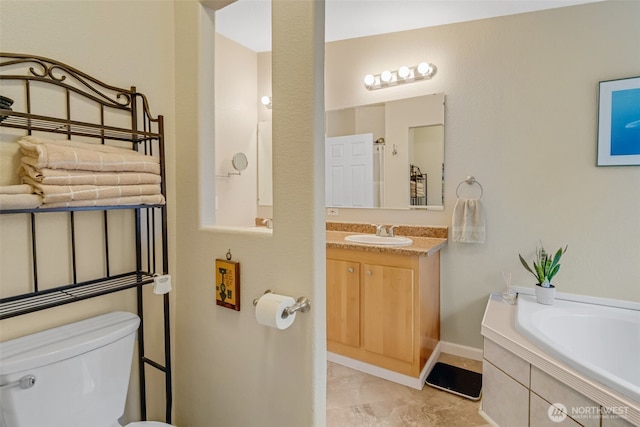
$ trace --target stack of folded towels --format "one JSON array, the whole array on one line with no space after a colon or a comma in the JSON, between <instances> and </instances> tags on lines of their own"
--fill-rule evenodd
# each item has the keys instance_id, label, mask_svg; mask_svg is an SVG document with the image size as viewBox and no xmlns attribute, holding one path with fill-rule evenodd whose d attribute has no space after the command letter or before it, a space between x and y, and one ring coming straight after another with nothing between
<instances>
[{"instance_id":1,"label":"stack of folded towels","mask_svg":"<svg viewBox=\"0 0 640 427\"><path fill-rule=\"evenodd\" d=\"M12 185L0 186L0 210L32 209L39 207L42 203L42 198L38 195L33 193L33 189L30 185L24 184L19 185Z\"/></svg>"},{"instance_id":2,"label":"stack of folded towels","mask_svg":"<svg viewBox=\"0 0 640 427\"><path fill-rule=\"evenodd\" d=\"M425 190L424 183L422 182L414 181L410 181L410 187L411 193L413 197L425 197Z\"/></svg>"},{"instance_id":3,"label":"stack of folded towels","mask_svg":"<svg viewBox=\"0 0 640 427\"><path fill-rule=\"evenodd\" d=\"M159 158L142 154L136 151L102 144L94 144L67 140L46 140L28 135L18 141L23 155L19 169L23 183L32 186L35 193L42 198L42 208L92 206L146 205L164 204L165 200L161 192L161 182Z\"/></svg>"}]
</instances>

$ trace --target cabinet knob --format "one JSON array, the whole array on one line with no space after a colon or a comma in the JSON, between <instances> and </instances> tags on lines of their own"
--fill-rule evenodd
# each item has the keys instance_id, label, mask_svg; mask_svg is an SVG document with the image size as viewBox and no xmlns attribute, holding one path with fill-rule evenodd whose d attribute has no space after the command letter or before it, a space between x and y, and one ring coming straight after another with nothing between
<instances>
[{"instance_id":1,"label":"cabinet knob","mask_svg":"<svg viewBox=\"0 0 640 427\"><path fill-rule=\"evenodd\" d=\"M373 274L371 270L367 270L366 274L368 275L372 275Z\"/></svg>"},{"instance_id":2,"label":"cabinet knob","mask_svg":"<svg viewBox=\"0 0 640 427\"><path fill-rule=\"evenodd\" d=\"M353 273L354 271L355 270L351 267L349 267L348 270L349 273Z\"/></svg>"}]
</instances>

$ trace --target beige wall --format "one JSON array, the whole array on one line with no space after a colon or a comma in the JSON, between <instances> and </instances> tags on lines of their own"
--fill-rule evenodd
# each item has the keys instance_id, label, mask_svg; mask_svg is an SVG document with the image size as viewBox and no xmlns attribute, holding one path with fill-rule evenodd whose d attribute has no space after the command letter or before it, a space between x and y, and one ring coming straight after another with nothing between
<instances>
[{"instance_id":1,"label":"beige wall","mask_svg":"<svg viewBox=\"0 0 640 427\"><path fill-rule=\"evenodd\" d=\"M257 54L250 50L216 33L215 58L215 114L211 114L211 119L215 119L215 134L216 208L216 225L239 226L253 226L257 215L257 135L258 109L256 105L259 99L257 88ZM232 165L232 157L239 152L245 153L248 160L248 168L239 175Z\"/></svg>"},{"instance_id":2,"label":"beige wall","mask_svg":"<svg viewBox=\"0 0 640 427\"><path fill-rule=\"evenodd\" d=\"M274 198L278 207L273 234L216 227L202 208L214 194L207 182L200 178L211 162L207 157L215 130L209 126L210 118L205 112L210 88L205 88L213 66L209 60L214 48L213 11L193 2L175 2L176 44L176 91L182 101L176 107L176 139L180 141L177 154L177 261L180 271L176 352L176 376L179 405L176 424L181 426L206 427L213 425L232 426L323 425L325 416L324 255L324 219L321 196L322 180L317 165L323 165L322 146L323 87L316 88L314 82L322 82L322 34L316 23L320 12L309 2L291 2L291 7L274 11L274 28L281 28L282 36L273 45L281 50L274 57L274 81L279 81L281 90L273 96L282 101L273 109ZM252 300L263 294L267 288L286 295L310 297L313 305L311 312L299 316L286 332L269 329L256 323ZM241 308L239 312L217 306L215 302L215 258L224 258L228 249L241 266ZM244 194L245 198L255 205L255 195ZM317 46L315 52L307 46Z\"/></svg>"},{"instance_id":3,"label":"beige wall","mask_svg":"<svg viewBox=\"0 0 640 427\"><path fill-rule=\"evenodd\" d=\"M503 287L500 271L512 271L515 285L533 286L532 277L527 275L517 260L518 252L530 257L540 240L551 250L566 244L570 245L556 282L558 291L640 301L640 167L595 167L598 81L639 75L640 65L640 2L631 1L609 1L605 2L398 33L391 35L329 43L326 50L327 76L326 108L333 109L439 92L446 93L445 134L445 211L439 212L344 210L329 220L450 225L456 187L467 175L474 175L484 187L483 201L487 218L487 242L482 246L450 242L442 255L442 339L459 344L481 347L480 323L488 294ZM371 92L364 89L362 79L365 74L416 64L425 59L437 65L439 71L433 80Z\"/></svg>"},{"instance_id":4,"label":"beige wall","mask_svg":"<svg viewBox=\"0 0 640 427\"><path fill-rule=\"evenodd\" d=\"M258 99L264 96L272 96L272 63L271 52L262 52L257 54L258 63L257 68L258 89L257 93ZM269 218L273 217L272 200L273 198L272 193L269 198L269 192L265 189L266 195L265 199L270 203L259 203L256 214L257 217L265 218ZM272 122L272 109L265 108L262 104L257 103L258 115L258 120L262 122ZM271 127L268 125L263 123L263 126Z\"/></svg>"},{"instance_id":5,"label":"beige wall","mask_svg":"<svg viewBox=\"0 0 640 427\"><path fill-rule=\"evenodd\" d=\"M173 136L174 122L174 105L173 4L168 2L129 1L125 2L31 1L4 1L0 1L0 51L31 54L48 57L65 63L112 85L124 87L136 86L138 90L148 96L152 114L163 114L166 118L167 175L174 178L175 145ZM4 340L115 310L136 312L135 291L127 291L4 320L0 324L0 339ZM1 260L0 291L3 297L10 293L25 292L17 289L28 280L22 265L28 256L23 248L29 235L24 215L3 215L0 219L0 256ZM60 243L67 248L68 239L67 220L64 214L38 215L40 251L38 258L47 273L40 272L40 279L46 287L69 283L69 270L59 261ZM100 241L101 232L89 235L81 230L93 230L90 224L101 220L96 213L79 214L78 242L79 270L84 277L92 277L103 268L101 261L86 257L87 250ZM2 128L2 156L13 158L10 168L3 160L0 172L0 184L11 184L19 182L15 176L16 134ZM148 416L154 419L164 419L163 383L155 383L152 378L149 393ZM147 324L147 355L162 362L161 321ZM115 270L129 268L136 263L131 252L116 250L114 244L111 255ZM131 215L123 211L110 214L111 225L133 232ZM137 377L134 372L126 419L137 419ZM161 298L148 294L146 300L152 302L146 309L147 320L161 319ZM173 180L168 181L170 221L173 225L175 218L172 202L175 198ZM170 238L170 253L174 253L174 238ZM171 258L170 269L175 274L175 264ZM133 238L124 231L123 239ZM61 104L45 106L54 109Z\"/></svg>"}]
</instances>

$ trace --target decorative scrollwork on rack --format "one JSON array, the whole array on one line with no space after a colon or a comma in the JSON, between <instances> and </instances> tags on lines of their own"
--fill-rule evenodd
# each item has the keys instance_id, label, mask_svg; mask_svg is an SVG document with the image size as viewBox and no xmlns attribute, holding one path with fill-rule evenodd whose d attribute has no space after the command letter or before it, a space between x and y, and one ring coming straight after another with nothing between
<instances>
[{"instance_id":1,"label":"decorative scrollwork on rack","mask_svg":"<svg viewBox=\"0 0 640 427\"><path fill-rule=\"evenodd\" d=\"M41 67L42 67L42 72L40 73L33 67L29 67L29 71L34 75L40 77L46 77L48 73L47 66L46 64L41 61L37 59L33 58L32 61L34 62ZM10 62L2 64L4 65L13 64L19 63L24 61L12 61Z\"/></svg>"},{"instance_id":2,"label":"decorative scrollwork on rack","mask_svg":"<svg viewBox=\"0 0 640 427\"><path fill-rule=\"evenodd\" d=\"M136 91L135 85L127 89L109 85L73 67L51 59L27 54L4 53L0 51L0 81L5 82L23 82L24 90L21 96L19 90L14 91L21 99L18 109L2 109L2 126L28 130L29 132L40 131L64 134L69 138L73 135L95 137L138 143L145 140L158 138L163 132L163 122L161 116L152 117L146 96ZM54 86L65 98L66 107L64 116L58 117L43 116L37 111L32 111L31 104L35 92L36 99L42 92L42 87ZM79 117L78 111L92 111L97 105L100 111L100 123L86 122L86 115ZM130 126L122 124L130 119ZM46 92L47 97L52 92Z\"/></svg>"},{"instance_id":3,"label":"decorative scrollwork on rack","mask_svg":"<svg viewBox=\"0 0 640 427\"><path fill-rule=\"evenodd\" d=\"M148 101L146 95L140 93L136 93L136 96L140 97L142 101L143 109L146 116L149 120L153 122L157 122L159 120L151 115Z\"/></svg>"},{"instance_id":4,"label":"decorative scrollwork on rack","mask_svg":"<svg viewBox=\"0 0 640 427\"><path fill-rule=\"evenodd\" d=\"M21 54L1 53L3 61L0 63L0 67L7 67L11 65L32 64L28 69L31 74L37 78L43 80L49 79L58 85L72 91L88 97L98 102L110 107L125 109L130 110L135 89L126 89L113 86L104 83L68 65L43 57Z\"/></svg>"}]
</instances>

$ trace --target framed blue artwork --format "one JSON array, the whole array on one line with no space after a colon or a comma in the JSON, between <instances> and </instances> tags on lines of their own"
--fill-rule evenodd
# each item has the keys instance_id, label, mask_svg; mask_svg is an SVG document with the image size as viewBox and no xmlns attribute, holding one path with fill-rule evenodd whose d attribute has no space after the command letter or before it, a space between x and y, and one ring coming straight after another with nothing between
<instances>
[{"instance_id":1,"label":"framed blue artwork","mask_svg":"<svg viewBox=\"0 0 640 427\"><path fill-rule=\"evenodd\" d=\"M622 79L599 82L598 138L597 149L597 166L640 165L640 77Z\"/></svg>"}]
</instances>

